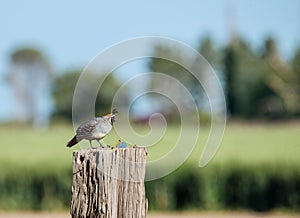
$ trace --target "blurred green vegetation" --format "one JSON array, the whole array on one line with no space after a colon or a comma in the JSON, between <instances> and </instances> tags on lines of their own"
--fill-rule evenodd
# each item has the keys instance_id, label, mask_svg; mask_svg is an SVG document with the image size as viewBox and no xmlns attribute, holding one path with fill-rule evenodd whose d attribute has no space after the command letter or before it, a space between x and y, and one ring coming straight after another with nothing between
<instances>
[{"instance_id":1,"label":"blurred green vegetation","mask_svg":"<svg viewBox=\"0 0 300 218\"><path fill-rule=\"evenodd\" d=\"M223 86L227 102L227 109L231 117L237 117L245 119L291 119L300 115L300 78L299 74L300 56L300 48L296 50L291 59L283 58L277 48L276 41L270 37L265 39L259 49L255 48L241 37L233 37L228 45L221 47L217 47L212 38L208 36L200 40L197 50L209 63L213 67ZM178 80L189 90L200 110L203 110L203 102L207 101L206 97L202 88L193 75L177 63L158 58L152 58L148 64L149 70L153 72L160 72L169 75ZM207 66L200 60L192 59L186 54L182 54L178 48L171 48L166 45L158 45L153 50L154 57L167 57L179 60L185 60L191 64L203 63L198 70L201 75L202 81L206 81L203 72ZM152 78L152 87L163 87L172 91L172 84ZM170 117L176 106L171 106L165 103L162 108L162 112L169 108Z\"/></svg>"},{"instance_id":2,"label":"blurred green vegetation","mask_svg":"<svg viewBox=\"0 0 300 218\"><path fill-rule=\"evenodd\" d=\"M48 126L49 121L49 117L51 113L51 86L53 71L52 66L48 59L41 50L30 46L31 47L18 47L10 54L10 66L8 70L9 74L7 76L5 81L10 85L16 105L14 105L14 116L10 119L25 123L29 123L38 128L43 128ZM9 96L9 92L5 94Z\"/></svg>"},{"instance_id":3,"label":"blurred green vegetation","mask_svg":"<svg viewBox=\"0 0 300 218\"><path fill-rule=\"evenodd\" d=\"M61 75L55 77L55 80L52 89L52 93L54 100L55 105L55 109L53 115L53 119L60 120L64 119L68 121L72 120L72 108L73 97L75 90L76 85L82 72L81 70L74 70L72 71L68 71ZM108 113L111 109L111 103L115 93L119 89L120 85L111 74L105 78L103 83L99 89L98 94L96 98L95 105L95 111L98 116ZM80 91L84 92L79 96L84 99L79 99L80 102L86 102L83 100L89 96L93 96L93 88L99 86L99 81L101 81L101 77L99 75L88 72L85 72L86 84L82 84L86 87Z\"/></svg>"},{"instance_id":4,"label":"blurred green vegetation","mask_svg":"<svg viewBox=\"0 0 300 218\"><path fill-rule=\"evenodd\" d=\"M228 44L223 46L218 46L209 35L199 40L196 50L205 58L213 68L220 80L225 92L227 111L230 116L245 119L293 119L300 116L300 47L288 58L282 56L278 50L276 40L271 37L264 39L259 46L250 45L244 38L236 36L232 38ZM15 100L18 105L14 119L20 122L31 123L38 127L47 127L49 119L64 119L70 121L72 117L72 102L76 84L82 72L82 68L63 72L52 72L55 67L51 65L47 58L42 51L36 48L16 48L11 55L10 71L7 82L9 82L14 94ZM167 74L182 83L192 96L201 114L205 116L210 116L209 100L201 85L195 77L182 66L171 61L158 58L150 58L144 63L149 71ZM105 114L110 111L113 97L124 81L119 78L121 71L116 70L107 77L99 88L95 104L95 111L97 115ZM153 48L153 57L166 57L177 60L182 60L200 73L199 77L209 85L209 81L205 74L208 68L206 62L187 54L183 54L181 50L158 44ZM177 105L157 95L149 95L148 103L152 101L156 104L151 109L164 114L166 118L174 123L178 122ZM97 72L86 72L87 79L80 92L82 96L77 98L80 104L84 105L86 99L94 96L95 92L92 87L97 87L102 78L99 73L106 70L99 68ZM170 92L178 91L176 86L153 76L147 83L140 86L147 86L149 90L164 89ZM133 90L131 86L123 93L122 102L118 102L121 107L129 104ZM181 92L176 93L181 105L186 105L185 110L189 113L190 107ZM53 99L54 107L50 108L50 99ZM138 113L142 118L150 115Z\"/></svg>"},{"instance_id":5,"label":"blurred green vegetation","mask_svg":"<svg viewBox=\"0 0 300 218\"><path fill-rule=\"evenodd\" d=\"M209 126L202 126L197 145L189 159L177 170L164 178L146 183L147 196L149 200L149 206L151 210L198 209L208 209L212 210L225 209L247 209L259 211L265 211L276 209L300 210L300 164L299 160L300 152L299 123L279 124L261 124L255 123L248 125L234 123L228 125L223 142L215 158L205 168L198 168L198 162L205 141L209 133ZM65 147L66 140L73 135L72 126L56 125L45 131L40 132L15 126L0 126L1 143L0 164L0 210L54 210L65 209L69 207L71 198L72 170L72 151L80 147L69 149ZM178 135L179 129L176 125L168 127L165 137L155 146L149 149L148 160L155 159L168 152ZM118 138L114 131L103 140L107 144L114 145ZM135 126L141 132L148 132L147 127Z\"/></svg>"}]
</instances>

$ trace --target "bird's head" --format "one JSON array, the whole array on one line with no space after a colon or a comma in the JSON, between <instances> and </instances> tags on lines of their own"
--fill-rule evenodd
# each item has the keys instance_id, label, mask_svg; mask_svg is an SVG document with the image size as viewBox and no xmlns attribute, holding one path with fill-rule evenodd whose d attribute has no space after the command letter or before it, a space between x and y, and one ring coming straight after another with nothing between
<instances>
[{"instance_id":1,"label":"bird's head","mask_svg":"<svg viewBox=\"0 0 300 218\"><path fill-rule=\"evenodd\" d=\"M105 115L105 116L111 124L112 126L113 124L116 120L115 117L118 113L118 112L115 108L114 110L113 108L112 113Z\"/></svg>"}]
</instances>

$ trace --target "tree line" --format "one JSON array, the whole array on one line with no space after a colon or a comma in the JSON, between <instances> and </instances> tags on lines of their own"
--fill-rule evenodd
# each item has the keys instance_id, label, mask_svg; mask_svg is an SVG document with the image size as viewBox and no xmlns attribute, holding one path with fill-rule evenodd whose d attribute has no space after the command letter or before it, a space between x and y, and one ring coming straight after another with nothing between
<instances>
[{"instance_id":1,"label":"tree line","mask_svg":"<svg viewBox=\"0 0 300 218\"><path fill-rule=\"evenodd\" d=\"M200 41L197 51L210 63L215 70L223 86L227 103L227 110L230 117L235 117L247 119L259 119L263 118L272 119L286 119L295 117L300 115L300 47L296 50L294 56L289 60L285 60L279 53L276 42L273 38L268 38L264 40L263 46L259 49L254 49L246 41L241 38L234 38L227 46L218 48L211 38L207 36ZM204 99L203 91L201 86L191 74L186 71L183 67L169 61L153 58L149 63L149 70L156 72L163 72L176 78L182 82L193 95L195 102L201 102L197 105L201 108L201 103ZM159 44L154 50L154 55L172 57L176 56L180 58L185 58L181 53L174 48L169 48ZM156 81L152 81L153 85L163 85Z\"/></svg>"},{"instance_id":2,"label":"tree line","mask_svg":"<svg viewBox=\"0 0 300 218\"><path fill-rule=\"evenodd\" d=\"M260 49L255 49L243 39L238 37L233 39L229 44L223 47L218 47L208 35L200 40L197 50L214 68L222 82L227 103L227 109L230 116L249 119L254 118L285 119L300 116L300 47L296 50L291 59L285 60L280 54L275 40L271 38L265 39L263 45ZM74 70L61 73L55 73L48 59L41 50L34 48L18 48L10 55L11 67L8 76L8 81L12 88L18 106L15 115L17 121L32 123L37 126L46 124L48 118L55 118L71 120L72 116L72 102L75 86L82 70ZM184 84L193 96L195 101L201 110L203 106L202 101L205 95L201 85L197 83L194 77L182 67L172 62L155 58L151 58L147 66L150 71L165 73L179 80ZM110 110L111 102L114 94L122 84L115 78L114 74L110 74L99 91L95 106L95 111L100 114ZM174 48L170 48L164 45L157 45L153 50L153 55L181 56L180 52ZM97 80L97 74L91 76L90 85L94 85ZM149 86L162 85L153 78ZM52 99L53 107L49 106L49 99ZM172 107L167 107L168 111L173 111ZM89 92L88 85L85 92Z\"/></svg>"}]
</instances>

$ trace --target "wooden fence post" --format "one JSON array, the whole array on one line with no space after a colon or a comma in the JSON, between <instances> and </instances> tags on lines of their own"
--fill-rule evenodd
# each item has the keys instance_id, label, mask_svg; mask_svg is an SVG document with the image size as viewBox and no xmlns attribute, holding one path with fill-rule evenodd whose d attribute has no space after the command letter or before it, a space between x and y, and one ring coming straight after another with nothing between
<instances>
[{"instance_id":1,"label":"wooden fence post","mask_svg":"<svg viewBox=\"0 0 300 218\"><path fill-rule=\"evenodd\" d=\"M99 217L104 218L142 218L146 217L148 207L148 203L145 194L144 180L145 176L146 160L146 148L142 147L130 147L128 148L102 148L74 151L73 156L73 174L72 197L71 208L70 212L73 218Z\"/></svg>"}]
</instances>

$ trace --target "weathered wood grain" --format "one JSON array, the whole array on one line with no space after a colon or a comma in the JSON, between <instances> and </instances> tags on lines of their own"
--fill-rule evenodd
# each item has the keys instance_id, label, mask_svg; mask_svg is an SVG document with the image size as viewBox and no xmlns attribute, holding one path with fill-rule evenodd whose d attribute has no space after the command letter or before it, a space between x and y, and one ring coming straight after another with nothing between
<instances>
[{"instance_id":1,"label":"weathered wood grain","mask_svg":"<svg viewBox=\"0 0 300 218\"><path fill-rule=\"evenodd\" d=\"M86 217L117 218L141 218L146 217L148 205L145 195L145 190L144 183L146 163L146 149L143 147L131 147L119 149L101 148L75 151L73 154L73 174L72 197L71 208L70 212L72 217L81 218Z\"/></svg>"}]
</instances>

